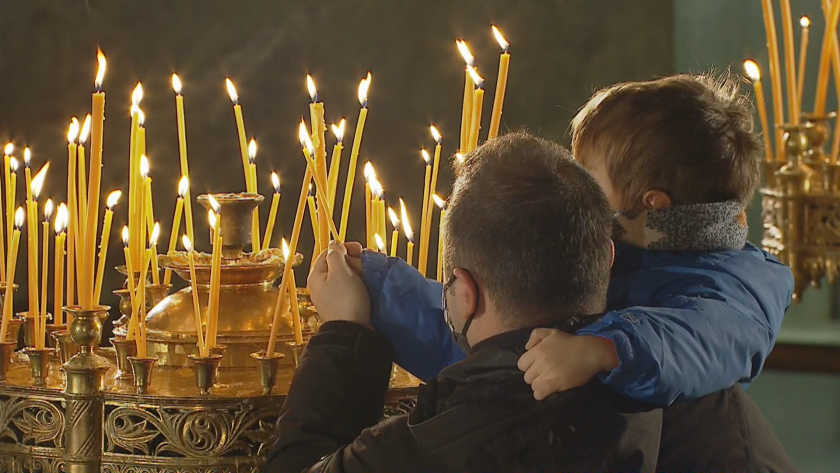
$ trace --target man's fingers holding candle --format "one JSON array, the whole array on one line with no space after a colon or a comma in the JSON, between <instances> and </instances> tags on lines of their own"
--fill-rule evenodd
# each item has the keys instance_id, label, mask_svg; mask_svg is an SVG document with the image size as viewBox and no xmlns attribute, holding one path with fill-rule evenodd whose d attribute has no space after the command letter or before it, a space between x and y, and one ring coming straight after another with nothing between
<instances>
[{"instance_id":1,"label":"man's fingers holding candle","mask_svg":"<svg viewBox=\"0 0 840 473\"><path fill-rule=\"evenodd\" d=\"M353 322L372 328L370 321L370 299L367 291L360 277L356 274L347 261L347 249L344 244L337 242L331 242L327 250L319 255L314 264L308 280L311 298L323 322L341 320Z\"/></svg>"}]
</instances>

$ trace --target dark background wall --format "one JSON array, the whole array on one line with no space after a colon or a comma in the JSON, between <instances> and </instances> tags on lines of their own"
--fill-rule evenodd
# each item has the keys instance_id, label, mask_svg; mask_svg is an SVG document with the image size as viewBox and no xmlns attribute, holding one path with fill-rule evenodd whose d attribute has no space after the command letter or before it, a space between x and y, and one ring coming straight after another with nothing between
<instances>
[{"instance_id":1,"label":"dark background wall","mask_svg":"<svg viewBox=\"0 0 840 473\"><path fill-rule=\"evenodd\" d=\"M359 163L358 184L364 160L374 161L391 204L404 195L416 229L418 225L424 170L418 148L433 145L427 126L435 122L444 136L444 155L451 155L457 146L463 83L463 64L453 40L466 37L486 80L485 131L495 86L499 49L490 32L491 22L499 26L512 44L512 60L502 128L525 128L564 143L569 120L595 88L616 82L667 74L672 71L672 9L670 0L622 2L561 0L534 2L485 1L383 1L326 2L185 0L107 1L1 0L0 5L0 140L33 147L33 167L52 161L44 195L64 200L66 177L66 130L70 115L83 116L89 109L97 45L107 54L108 66L104 87L107 94L103 194L114 188L125 188L128 170L129 95L136 81L142 80L146 92L142 107L147 115L148 147L155 192L155 211L168 233L179 176L174 99L169 76L176 70L184 83L190 165L194 195L208 191L240 190L244 187L231 105L224 88L224 76L233 78L243 105L247 132L259 142L258 166L260 191L270 193L269 172L277 169L285 186L276 235L289 233L304 167L297 139L297 121L308 114L305 73L313 74L330 123L346 116L351 137L359 107L355 92L359 81L369 69L373 73L369 115ZM356 185L349 238L361 238L363 229L362 184ZM126 218L124 202L115 216L111 262L123 263L117 235ZM451 179L449 169L443 168L439 193L447 195ZM310 232L304 231L301 249L308 258L312 243ZM343 188L349 151L345 151L339 188ZM112 273L105 290L122 282ZM205 226L205 217L196 218L196 226ZM199 249L208 249L208 242L199 242ZM269 205L263 204L263 223Z\"/></svg>"}]
</instances>

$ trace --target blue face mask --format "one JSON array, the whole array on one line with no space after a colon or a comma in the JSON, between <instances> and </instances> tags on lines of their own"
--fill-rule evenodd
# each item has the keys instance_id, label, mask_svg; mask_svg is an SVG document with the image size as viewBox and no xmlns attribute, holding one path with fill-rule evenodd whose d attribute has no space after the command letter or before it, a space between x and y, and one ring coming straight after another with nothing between
<instances>
[{"instance_id":1,"label":"blue face mask","mask_svg":"<svg viewBox=\"0 0 840 473\"><path fill-rule=\"evenodd\" d=\"M469 353L470 346L466 335L477 309L477 303L479 291L478 285L469 271L463 270L468 276L472 282L475 290L476 300L476 306L472 313L467 318L463 328L460 332L456 330L449 314L446 293L449 288L457 279L453 273L443 287L442 296L442 307L445 319L452 333L453 340L464 353Z\"/></svg>"}]
</instances>

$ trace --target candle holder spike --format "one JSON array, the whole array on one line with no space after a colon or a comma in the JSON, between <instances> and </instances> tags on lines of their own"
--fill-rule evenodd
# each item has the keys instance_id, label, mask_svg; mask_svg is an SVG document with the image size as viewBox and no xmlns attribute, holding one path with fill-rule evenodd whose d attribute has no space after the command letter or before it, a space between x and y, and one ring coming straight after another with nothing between
<instances>
[{"instance_id":1,"label":"candle holder spike","mask_svg":"<svg viewBox=\"0 0 840 473\"><path fill-rule=\"evenodd\" d=\"M218 202L221 208L220 213L222 217L220 224L220 232L223 239L222 257L226 259L237 259L241 257L244 249L251 241L251 216L253 212L264 199L263 195L248 193L220 193L216 194L202 194L197 197L196 201L210 211L211 207L209 199L210 195Z\"/></svg>"}]
</instances>

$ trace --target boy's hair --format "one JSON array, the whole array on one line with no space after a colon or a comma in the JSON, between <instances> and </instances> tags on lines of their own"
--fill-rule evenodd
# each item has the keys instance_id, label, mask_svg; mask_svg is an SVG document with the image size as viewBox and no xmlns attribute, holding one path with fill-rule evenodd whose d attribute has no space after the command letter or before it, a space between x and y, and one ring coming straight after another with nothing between
<instances>
[{"instance_id":1,"label":"boy's hair","mask_svg":"<svg viewBox=\"0 0 840 473\"><path fill-rule=\"evenodd\" d=\"M645 192L656 189L667 193L674 204L710 203L735 200L747 205L760 181L759 161L762 155L762 145L754 129L752 105L748 97L739 92L739 81L728 73L716 78L706 75L679 75L651 81L618 84L599 91L587 102L572 121L572 152L585 167L596 165L593 160L601 160L621 201L631 209L637 209Z\"/></svg>"},{"instance_id":2,"label":"boy's hair","mask_svg":"<svg viewBox=\"0 0 840 473\"><path fill-rule=\"evenodd\" d=\"M464 268L484 284L488 297L511 328L532 326L582 314L596 314L604 311L611 259L611 212L605 196L595 180L561 146L519 131L501 136L488 142L467 155L456 171L457 177L443 225L445 279L457 268Z\"/></svg>"}]
</instances>

